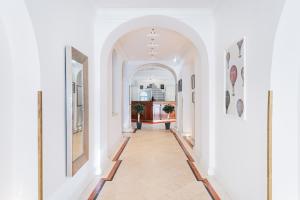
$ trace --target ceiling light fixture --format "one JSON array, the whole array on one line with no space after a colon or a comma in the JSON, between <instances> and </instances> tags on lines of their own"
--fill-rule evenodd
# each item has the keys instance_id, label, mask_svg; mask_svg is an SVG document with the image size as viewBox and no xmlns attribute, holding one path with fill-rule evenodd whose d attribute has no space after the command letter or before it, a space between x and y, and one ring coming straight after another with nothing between
<instances>
[{"instance_id":1,"label":"ceiling light fixture","mask_svg":"<svg viewBox=\"0 0 300 200\"><path fill-rule=\"evenodd\" d=\"M151 48L159 47L159 44L152 42L150 42L147 46Z\"/></svg>"},{"instance_id":2,"label":"ceiling light fixture","mask_svg":"<svg viewBox=\"0 0 300 200\"><path fill-rule=\"evenodd\" d=\"M151 59L154 60L157 58L153 55L151 55Z\"/></svg>"},{"instance_id":3,"label":"ceiling light fixture","mask_svg":"<svg viewBox=\"0 0 300 200\"><path fill-rule=\"evenodd\" d=\"M155 58L156 60L155 55L159 54L158 53L158 52L154 50L159 47L159 44L155 42L155 38L159 37L159 35L156 31L154 27L153 26L149 34L145 35L149 38L150 38L150 42L147 45L148 49L149 47L149 51L148 53L153 61Z\"/></svg>"},{"instance_id":4,"label":"ceiling light fixture","mask_svg":"<svg viewBox=\"0 0 300 200\"><path fill-rule=\"evenodd\" d=\"M151 38L155 37L159 37L159 35L156 31L154 27L150 30L152 31L148 34L147 33L147 37L153 37Z\"/></svg>"},{"instance_id":5,"label":"ceiling light fixture","mask_svg":"<svg viewBox=\"0 0 300 200\"><path fill-rule=\"evenodd\" d=\"M152 55L157 55L157 52L155 51L150 51L149 54Z\"/></svg>"}]
</instances>

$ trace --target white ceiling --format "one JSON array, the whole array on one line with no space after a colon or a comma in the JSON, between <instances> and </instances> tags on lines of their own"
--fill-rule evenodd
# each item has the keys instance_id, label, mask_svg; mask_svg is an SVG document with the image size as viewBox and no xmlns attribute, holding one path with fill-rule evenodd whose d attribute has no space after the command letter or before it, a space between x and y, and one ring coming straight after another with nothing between
<instances>
[{"instance_id":1,"label":"white ceiling","mask_svg":"<svg viewBox=\"0 0 300 200\"><path fill-rule=\"evenodd\" d=\"M206 8L210 9L214 8L215 5L217 0L162 0L132 0L94 0L99 8Z\"/></svg>"},{"instance_id":2,"label":"white ceiling","mask_svg":"<svg viewBox=\"0 0 300 200\"><path fill-rule=\"evenodd\" d=\"M150 28L145 28L134 31L122 37L118 42L118 44L123 50L126 54L129 60L150 60L152 61L157 60L161 61L162 60L172 60L176 62L174 58L178 60L180 56L185 50L191 46L191 42L181 35L176 32L167 29L161 28L155 28L155 30L159 35L158 37L154 37L154 43L159 45L158 47L154 47L153 51L157 53L153 58L150 54L151 49L148 45L151 41L151 37L146 37L151 31L152 27L148 27Z\"/></svg>"}]
</instances>

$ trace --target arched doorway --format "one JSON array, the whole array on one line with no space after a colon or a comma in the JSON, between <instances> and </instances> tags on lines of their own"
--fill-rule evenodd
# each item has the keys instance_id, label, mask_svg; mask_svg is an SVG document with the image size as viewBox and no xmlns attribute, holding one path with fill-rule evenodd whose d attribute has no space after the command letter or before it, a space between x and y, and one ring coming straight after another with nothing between
<instances>
[{"instance_id":1,"label":"arched doorway","mask_svg":"<svg viewBox=\"0 0 300 200\"><path fill-rule=\"evenodd\" d=\"M23 1L11 0L13 1L1 1L0 6L0 41L1 45L0 49L1 67L0 79L1 85L0 87L2 92L1 97L2 110L0 114L0 118L2 127L2 138L0 142L0 154L4 161L1 166L1 176L3 177L0 181L1 188L0 191L0 199L22 199L26 200L37 199L38 194L37 165L37 120L37 92L40 88L40 70L37 46L33 29L27 9ZM19 36L22 32L22 37Z\"/></svg>"},{"instance_id":2,"label":"arched doorway","mask_svg":"<svg viewBox=\"0 0 300 200\"><path fill-rule=\"evenodd\" d=\"M124 88L130 88L130 98L129 98L131 102L142 101L148 102L154 106L152 116L148 116L152 119L145 119L146 124L151 124L152 128L157 127L163 128L162 124L163 124L162 120L163 116L163 111L161 110L163 106L162 101L171 104L175 105L177 97L177 76L175 71L170 67L166 65L158 63L149 63L139 66L129 74L129 78L125 76L125 79L129 79L129 87L125 86ZM123 104L129 108L125 108L131 112L127 113L124 112L123 115L127 115L128 122L122 124L128 124L131 129L136 126L134 124L132 127L132 121L134 121L131 116L135 113L132 112L132 105ZM127 102L126 97L122 101ZM155 103L155 101L160 101L160 103ZM141 94L145 95L141 98ZM124 93L128 93L125 90ZM148 101L154 101L151 103ZM128 127L123 127L126 129ZM174 121L175 119L171 120Z\"/></svg>"},{"instance_id":3,"label":"arched doorway","mask_svg":"<svg viewBox=\"0 0 300 200\"><path fill-rule=\"evenodd\" d=\"M273 200L288 199L299 199L300 170L299 172L300 163L299 154L299 111L299 69L300 63L299 59L300 49L300 41L299 37L300 31L299 26L294 23L300 16L299 12L300 4L298 0L287 0L280 19L274 43L273 58L271 72L271 89L273 92L273 136L272 140L273 148L273 175L272 179L273 185ZM289 184L282 184L283 180Z\"/></svg>"},{"instance_id":4,"label":"arched doorway","mask_svg":"<svg viewBox=\"0 0 300 200\"><path fill-rule=\"evenodd\" d=\"M95 155L96 161L101 156L101 168L99 165L98 168L106 169L106 163L109 162L107 148L108 127L109 121L111 115L108 106L111 99L110 92L107 87L109 67L111 62L111 52L116 42L124 35L132 31L147 27L152 27L153 25L174 31L189 39L194 46L197 52L198 61L195 70L196 79L195 80L196 87L195 92L196 93L195 97L196 101L195 106L195 119L197 122L195 126L196 137L195 140L195 149L197 160L206 175L208 171L213 171L214 165L214 134L211 127L212 125L212 114L211 109L213 105L211 100L212 96L210 78L212 75L209 67L207 50L205 45L198 32L179 20L175 18L164 16L146 16L137 18L121 24L116 27L108 36L105 41L101 40L98 44L98 53L100 56L100 60L97 60L96 66L101 66L95 74L95 82L101 92L97 92L99 95L96 95L94 108L101 114L96 115L96 121L100 121L100 126L95 126L96 130L99 134L96 138L98 138L100 142L96 141L95 150L99 154ZM101 98L100 93L104 95ZM101 146L101 153L99 150Z\"/></svg>"}]
</instances>

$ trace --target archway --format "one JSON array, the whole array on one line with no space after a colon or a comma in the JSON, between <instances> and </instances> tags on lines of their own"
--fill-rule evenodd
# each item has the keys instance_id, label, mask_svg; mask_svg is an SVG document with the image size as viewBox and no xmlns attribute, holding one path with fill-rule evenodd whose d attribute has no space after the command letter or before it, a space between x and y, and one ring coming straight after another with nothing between
<instances>
[{"instance_id":1,"label":"archway","mask_svg":"<svg viewBox=\"0 0 300 200\"><path fill-rule=\"evenodd\" d=\"M100 92L96 97L94 106L101 115L96 116L101 124L97 132L100 143L95 143L95 151L99 153L95 156L96 159L102 158L101 165L102 170L105 169L109 160L107 157L107 143L106 145L108 130L108 124L110 115L109 106L110 99L108 90L106 84L108 80L109 65L113 46L118 40L122 36L134 30L153 26L166 28L176 32L189 39L196 48L199 61L195 70L196 77L195 81L196 89L196 100L195 109L196 111L195 118L197 122L195 129L196 134L195 143L195 149L197 160L202 170L206 175L210 168L211 173L214 167L214 134L211 129L212 123L212 114L211 110L213 105L211 99L211 81L212 74L210 73L207 50L205 45L199 34L192 28L178 19L166 16L144 16L126 22L120 25L112 31L103 43L99 43L98 51L100 58L96 64L101 67L99 73L95 73L95 83L100 85L100 91L104 96L100 99ZM99 152L100 146L101 148L101 152Z\"/></svg>"},{"instance_id":2,"label":"archway","mask_svg":"<svg viewBox=\"0 0 300 200\"><path fill-rule=\"evenodd\" d=\"M300 49L300 40L299 38L300 30L299 26L294 23L300 16L299 12L300 4L298 0L287 0L280 19L274 43L273 58L271 72L271 90L273 90L273 137L272 141L273 147L273 176L272 180L273 184L273 200L288 199L299 199L300 191L299 192L300 177L300 173L299 169L300 165L300 161L299 156L300 152L299 147L299 96L299 69L300 63L299 59ZM282 184L283 179L288 184Z\"/></svg>"},{"instance_id":3,"label":"archway","mask_svg":"<svg viewBox=\"0 0 300 200\"><path fill-rule=\"evenodd\" d=\"M151 70L155 69L160 71L163 73L164 71L167 72L170 82L169 84L173 84L173 86L168 85L170 86L164 85L169 88L164 88L164 90L172 90L173 92L170 91L169 94L171 93L171 97L165 99L162 101L176 101L177 97L177 75L176 73L171 67L164 64L158 63L147 63L136 67L133 71L127 75L129 77L124 77L125 80L127 80L124 89L123 94L129 93L131 95L129 99L131 100L129 101L137 101L141 99L131 97L133 94L133 82L135 77L140 73L144 71L150 70L147 75L151 74ZM123 116L126 121L123 122L124 126L125 124L124 130L132 130L132 126L131 125L132 121L131 116L132 116L132 112L130 106L127 102L127 96L123 96L124 107L124 111L128 111L123 113ZM128 92L127 90L128 88L132 89ZM148 98L149 101L149 94L147 94ZM158 78L154 76L153 76L153 78Z\"/></svg>"},{"instance_id":4,"label":"archway","mask_svg":"<svg viewBox=\"0 0 300 200\"><path fill-rule=\"evenodd\" d=\"M1 55L0 55L2 63L0 77L2 95L0 100L3 107L0 115L0 119L3 123L2 128L3 132L0 146L1 150L1 155L4 160L1 167L1 176L3 177L0 181L1 186L3 186L0 190L0 199L22 199L26 200L37 199L38 192L37 165L37 92L40 88L40 73L38 51L34 33L30 18L26 7L23 1L12 0L10 1L1 1L0 6L0 37L1 45L0 49ZM22 32L22 37L19 36Z\"/></svg>"}]
</instances>

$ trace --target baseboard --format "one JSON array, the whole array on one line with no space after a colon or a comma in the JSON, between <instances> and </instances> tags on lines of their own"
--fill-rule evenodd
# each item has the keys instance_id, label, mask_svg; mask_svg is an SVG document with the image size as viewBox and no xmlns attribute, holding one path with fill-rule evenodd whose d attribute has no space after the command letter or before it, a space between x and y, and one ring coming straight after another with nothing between
<instances>
[{"instance_id":1,"label":"baseboard","mask_svg":"<svg viewBox=\"0 0 300 200\"><path fill-rule=\"evenodd\" d=\"M201 165L197 156L195 156L195 160L196 162L195 163L197 167L202 173L205 178L209 177L208 176L208 172L207 168Z\"/></svg>"},{"instance_id":2,"label":"baseboard","mask_svg":"<svg viewBox=\"0 0 300 200\"><path fill-rule=\"evenodd\" d=\"M222 187L220 183L217 181L215 176L208 176L207 178L212 185L213 185L215 189L218 193L218 194L222 200L233 200L230 197L225 191L224 187Z\"/></svg>"},{"instance_id":3,"label":"baseboard","mask_svg":"<svg viewBox=\"0 0 300 200\"><path fill-rule=\"evenodd\" d=\"M93 170L90 166L84 166L74 177L70 178L66 178L65 181L56 192L49 197L45 197L50 200L64 199L68 199L81 200L80 197L85 190L87 185L89 185L91 181L92 181L94 177Z\"/></svg>"},{"instance_id":4,"label":"baseboard","mask_svg":"<svg viewBox=\"0 0 300 200\"><path fill-rule=\"evenodd\" d=\"M184 136L192 136L192 132L182 132L181 135Z\"/></svg>"},{"instance_id":5,"label":"baseboard","mask_svg":"<svg viewBox=\"0 0 300 200\"><path fill-rule=\"evenodd\" d=\"M135 128L129 127L131 128L122 129L122 132L125 133L133 133L134 129Z\"/></svg>"}]
</instances>

